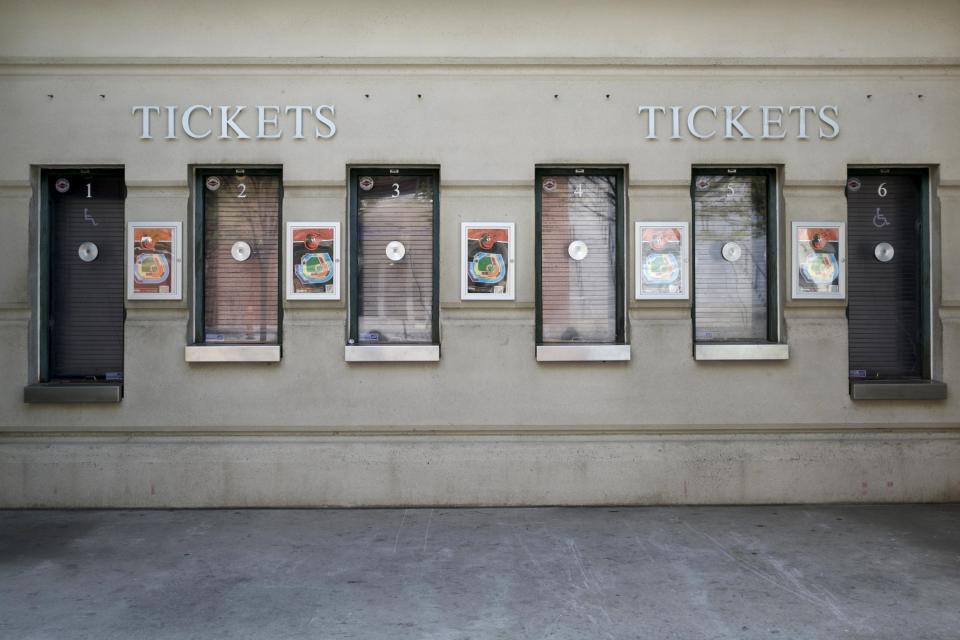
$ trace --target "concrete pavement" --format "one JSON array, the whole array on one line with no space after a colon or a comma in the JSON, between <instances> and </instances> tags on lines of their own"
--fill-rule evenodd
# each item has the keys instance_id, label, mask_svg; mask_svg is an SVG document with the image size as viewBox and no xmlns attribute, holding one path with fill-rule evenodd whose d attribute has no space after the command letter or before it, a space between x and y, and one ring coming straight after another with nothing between
<instances>
[{"instance_id":1,"label":"concrete pavement","mask_svg":"<svg viewBox=\"0 0 960 640\"><path fill-rule=\"evenodd\" d=\"M620 639L955 639L960 638L960 505L867 506L302 510L92 511L0 511L0 639L215 639L351 638L366 639Z\"/></svg>"}]
</instances>

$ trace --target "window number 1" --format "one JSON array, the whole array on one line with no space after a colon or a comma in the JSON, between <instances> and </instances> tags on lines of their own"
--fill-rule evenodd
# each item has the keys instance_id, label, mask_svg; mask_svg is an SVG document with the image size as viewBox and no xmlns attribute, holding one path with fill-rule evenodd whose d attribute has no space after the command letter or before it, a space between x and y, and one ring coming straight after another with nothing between
<instances>
[{"instance_id":1,"label":"window number 1","mask_svg":"<svg viewBox=\"0 0 960 640\"><path fill-rule=\"evenodd\" d=\"M246 198L246 185L243 183L239 183L238 188L239 186L239 192L237 196L237 198L242 199Z\"/></svg>"},{"instance_id":2,"label":"window number 1","mask_svg":"<svg viewBox=\"0 0 960 640\"><path fill-rule=\"evenodd\" d=\"M92 198L92 184L88 182L86 186L87 188L86 198Z\"/></svg>"},{"instance_id":3,"label":"window number 1","mask_svg":"<svg viewBox=\"0 0 960 640\"><path fill-rule=\"evenodd\" d=\"M392 193L391 198L396 198L400 196L400 187L398 183L393 183L392 185L393 191L393 195Z\"/></svg>"},{"instance_id":4,"label":"window number 1","mask_svg":"<svg viewBox=\"0 0 960 640\"><path fill-rule=\"evenodd\" d=\"M878 188L878 192L877 192L879 197L883 198L887 196L887 190L885 186L886 184L885 182L880 184Z\"/></svg>"}]
</instances>

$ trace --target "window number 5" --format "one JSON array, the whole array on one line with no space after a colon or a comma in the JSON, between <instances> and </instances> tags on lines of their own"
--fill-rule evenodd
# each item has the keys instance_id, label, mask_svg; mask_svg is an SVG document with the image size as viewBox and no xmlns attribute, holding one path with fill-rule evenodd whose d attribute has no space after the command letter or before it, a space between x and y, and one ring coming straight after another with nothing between
<instances>
[{"instance_id":1,"label":"window number 5","mask_svg":"<svg viewBox=\"0 0 960 640\"><path fill-rule=\"evenodd\" d=\"M243 183L239 183L238 188L239 188L239 192L237 196L237 198L243 199L246 198L246 185Z\"/></svg>"},{"instance_id":2,"label":"window number 5","mask_svg":"<svg viewBox=\"0 0 960 640\"><path fill-rule=\"evenodd\" d=\"M393 191L393 195L392 193L391 198L396 198L400 196L400 187L398 183L393 183L392 185Z\"/></svg>"},{"instance_id":3,"label":"window number 5","mask_svg":"<svg viewBox=\"0 0 960 640\"><path fill-rule=\"evenodd\" d=\"M884 182L879 185L878 190L877 192L879 197L883 198L887 196L887 190L885 186L887 184Z\"/></svg>"}]
</instances>

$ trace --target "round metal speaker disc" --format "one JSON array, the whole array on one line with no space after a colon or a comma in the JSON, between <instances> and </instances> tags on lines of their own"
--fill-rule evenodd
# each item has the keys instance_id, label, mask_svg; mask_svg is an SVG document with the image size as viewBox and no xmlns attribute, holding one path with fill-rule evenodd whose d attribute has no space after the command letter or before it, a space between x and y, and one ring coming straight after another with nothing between
<instances>
[{"instance_id":1,"label":"round metal speaker disc","mask_svg":"<svg viewBox=\"0 0 960 640\"><path fill-rule=\"evenodd\" d=\"M83 262L93 262L98 256L99 251L96 244L92 242L82 242L78 248L78 255Z\"/></svg>"},{"instance_id":2,"label":"round metal speaker disc","mask_svg":"<svg viewBox=\"0 0 960 640\"><path fill-rule=\"evenodd\" d=\"M394 262L400 261L405 255L405 247L400 241L391 241L386 246L385 252L388 259Z\"/></svg>"},{"instance_id":3,"label":"round metal speaker disc","mask_svg":"<svg viewBox=\"0 0 960 640\"><path fill-rule=\"evenodd\" d=\"M568 254L574 261L580 261L586 258L589 252L587 244L583 241L575 240L568 245Z\"/></svg>"},{"instance_id":4,"label":"round metal speaker disc","mask_svg":"<svg viewBox=\"0 0 960 640\"><path fill-rule=\"evenodd\" d=\"M236 241L231 248L231 255L233 259L239 262L243 262L250 258L252 251L250 245L243 241Z\"/></svg>"},{"instance_id":5,"label":"round metal speaker disc","mask_svg":"<svg viewBox=\"0 0 960 640\"><path fill-rule=\"evenodd\" d=\"M893 246L887 242L877 243L874 250L874 254L877 260L883 263L889 262L893 259L895 252Z\"/></svg>"},{"instance_id":6,"label":"round metal speaker disc","mask_svg":"<svg viewBox=\"0 0 960 640\"><path fill-rule=\"evenodd\" d=\"M742 248L736 242L727 242L722 246L721 253L722 257L729 262L736 262L742 255Z\"/></svg>"}]
</instances>

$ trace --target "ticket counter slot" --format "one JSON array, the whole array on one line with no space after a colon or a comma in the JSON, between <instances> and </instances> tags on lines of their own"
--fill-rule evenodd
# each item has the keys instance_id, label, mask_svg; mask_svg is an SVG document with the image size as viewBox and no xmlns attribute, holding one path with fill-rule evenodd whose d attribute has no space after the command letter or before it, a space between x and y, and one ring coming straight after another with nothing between
<instances>
[{"instance_id":1,"label":"ticket counter slot","mask_svg":"<svg viewBox=\"0 0 960 640\"><path fill-rule=\"evenodd\" d=\"M350 169L350 321L344 358L348 362L432 362L440 359L439 296L439 170L435 168L397 167L369 167Z\"/></svg>"},{"instance_id":2,"label":"ticket counter slot","mask_svg":"<svg viewBox=\"0 0 960 640\"><path fill-rule=\"evenodd\" d=\"M213 168L197 170L195 185L194 307L194 341L184 348L185 361L192 363L233 362L277 362L281 359L280 332L281 323L280 270L282 179L280 170L259 168Z\"/></svg>"},{"instance_id":3,"label":"ticket counter slot","mask_svg":"<svg viewBox=\"0 0 960 640\"><path fill-rule=\"evenodd\" d=\"M694 290L693 317L695 360L785 360L789 358L789 346L782 341L778 267L778 249L779 225L776 171L770 168L695 168L691 188L693 204Z\"/></svg>"},{"instance_id":4,"label":"ticket counter slot","mask_svg":"<svg viewBox=\"0 0 960 640\"><path fill-rule=\"evenodd\" d=\"M124 224L125 185L123 169L72 169L44 169L40 171L38 201L37 292L34 316L36 335L36 361L31 369L36 381L24 389L24 403L119 403L123 394L124 348Z\"/></svg>"},{"instance_id":5,"label":"ticket counter slot","mask_svg":"<svg viewBox=\"0 0 960 640\"><path fill-rule=\"evenodd\" d=\"M549 167L536 169L536 358L538 362L630 361L631 349L626 337L624 245L625 241L625 171L621 168L588 168Z\"/></svg>"},{"instance_id":6,"label":"ticket counter slot","mask_svg":"<svg viewBox=\"0 0 960 640\"><path fill-rule=\"evenodd\" d=\"M946 398L946 384L932 380L932 320L930 264L929 178L925 169L891 169L850 170L846 188L848 215L848 335L850 395L855 400L904 399L931 400Z\"/></svg>"}]
</instances>

